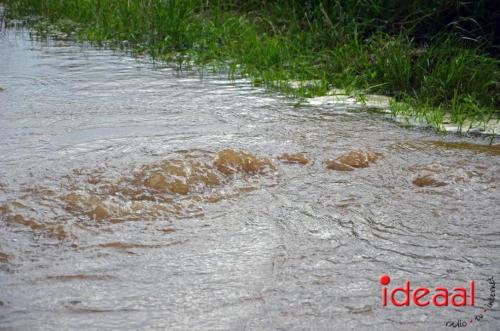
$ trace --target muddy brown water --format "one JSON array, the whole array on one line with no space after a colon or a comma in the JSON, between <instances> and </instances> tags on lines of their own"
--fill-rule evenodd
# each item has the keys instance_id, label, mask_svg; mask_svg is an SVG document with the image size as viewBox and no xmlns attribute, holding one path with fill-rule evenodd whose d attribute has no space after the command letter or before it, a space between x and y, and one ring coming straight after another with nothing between
<instances>
[{"instance_id":1,"label":"muddy brown water","mask_svg":"<svg viewBox=\"0 0 500 331\"><path fill-rule=\"evenodd\" d=\"M35 41L24 27L2 28L0 37L0 183L0 328L11 330L125 329L200 330L426 330L444 328L446 321L467 320L482 312L490 292L487 277L500 277L500 159L498 145L489 148L483 140L438 136L431 132L405 129L376 115L341 106L304 107L291 100L254 88L243 80L229 81L220 75L187 72L68 41ZM408 279L416 285L455 287L476 280L476 308L382 307L378 277L385 272L391 276L394 287ZM474 327L485 331L500 328L500 315L495 305Z\"/></svg>"}]
</instances>

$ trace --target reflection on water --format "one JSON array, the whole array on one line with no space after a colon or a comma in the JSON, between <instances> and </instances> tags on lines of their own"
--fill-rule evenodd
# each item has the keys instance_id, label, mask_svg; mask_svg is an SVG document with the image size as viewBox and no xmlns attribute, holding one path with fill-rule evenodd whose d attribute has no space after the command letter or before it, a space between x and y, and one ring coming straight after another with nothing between
<instances>
[{"instance_id":1,"label":"reflection on water","mask_svg":"<svg viewBox=\"0 0 500 331\"><path fill-rule=\"evenodd\" d=\"M2 29L0 39L0 163L0 326L9 329L198 329L211 330L396 329L427 330L442 327L446 321L467 318L474 309L401 309L381 308L378 278L384 272L400 285L407 278L416 284L452 287L476 279L476 305L485 305L488 295L486 279L499 273L500 224L500 180L499 145L487 146L484 141L437 136L430 132L405 130L377 116L340 107L297 107L293 102L251 87L246 81L227 81L222 76L206 75L203 79L194 72L178 72L171 68L64 41L31 41L26 29ZM493 331L500 322L498 311L490 311L481 322L481 329Z\"/></svg>"}]
</instances>

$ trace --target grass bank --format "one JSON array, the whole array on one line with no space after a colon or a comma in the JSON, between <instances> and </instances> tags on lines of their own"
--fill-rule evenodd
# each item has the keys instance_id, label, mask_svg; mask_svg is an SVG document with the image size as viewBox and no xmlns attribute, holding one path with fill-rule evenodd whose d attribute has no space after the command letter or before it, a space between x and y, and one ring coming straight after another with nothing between
<instances>
[{"instance_id":1,"label":"grass bank","mask_svg":"<svg viewBox=\"0 0 500 331\"><path fill-rule=\"evenodd\" d=\"M279 0L86 0L6 0L7 15L11 17L38 16L37 29L41 32L62 31L97 44L118 47L131 47L136 53L146 53L158 59L227 69L229 73L247 76L256 84L294 96L305 97L324 95L333 88L344 89L351 93L376 93L394 97L393 111L423 118L438 129L445 119L463 127L468 122L484 123L500 115L500 85L498 24L500 20L495 1L466 2L447 0L424 1L366 0L307 1ZM289 81L315 82L291 87Z\"/></svg>"}]
</instances>

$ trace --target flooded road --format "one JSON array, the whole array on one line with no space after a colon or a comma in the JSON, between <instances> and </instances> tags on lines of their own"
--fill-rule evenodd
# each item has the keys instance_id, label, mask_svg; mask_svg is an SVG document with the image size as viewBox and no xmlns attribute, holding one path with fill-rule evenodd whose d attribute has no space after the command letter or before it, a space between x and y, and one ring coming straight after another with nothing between
<instances>
[{"instance_id":1,"label":"flooded road","mask_svg":"<svg viewBox=\"0 0 500 331\"><path fill-rule=\"evenodd\" d=\"M250 86L246 81L228 81L222 76L177 71L172 68L67 41L33 41L25 28L2 28L0 35L0 258L0 329L31 330L105 329L218 330L444 330L446 321L469 321L480 313L484 317L467 328L498 331L500 320L498 306L484 312L490 294L489 277L500 279L500 148L481 140L439 136L431 132L403 128L374 114L340 106L306 106ZM475 279L475 307L382 307L379 276L385 273L392 277L391 287L402 285L407 278L416 286L464 286Z\"/></svg>"}]
</instances>

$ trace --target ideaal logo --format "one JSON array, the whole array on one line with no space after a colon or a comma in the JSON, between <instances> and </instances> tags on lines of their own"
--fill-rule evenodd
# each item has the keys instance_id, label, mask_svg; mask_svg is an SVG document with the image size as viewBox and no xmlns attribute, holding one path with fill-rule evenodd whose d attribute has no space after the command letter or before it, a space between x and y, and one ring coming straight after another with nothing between
<instances>
[{"instance_id":1,"label":"ideaal logo","mask_svg":"<svg viewBox=\"0 0 500 331\"><path fill-rule=\"evenodd\" d=\"M383 286L382 291L382 302L383 306L388 306L388 296L392 304L397 307L410 306L411 301L415 305L421 307L427 306L431 304L437 307L447 306L450 304L457 307L469 305L474 307L474 282L473 280L469 282L469 287L454 287L451 291L444 287L436 287L433 292L427 287L418 287L412 290L411 285L409 280L406 280L404 285L401 287L395 287L391 290L389 296L388 294L386 285L390 284L390 276L383 274L385 275L380 276L380 282ZM401 301L396 300L396 295L400 292L404 295L404 299Z\"/></svg>"},{"instance_id":2,"label":"ideaal logo","mask_svg":"<svg viewBox=\"0 0 500 331\"><path fill-rule=\"evenodd\" d=\"M450 306L459 307L463 307L467 306L474 307L475 301L475 284L473 279L465 286L454 287L451 289L444 287L436 287L433 289L423 286L412 288L409 280L405 281L403 286L394 287L388 291L388 286L391 281L389 275L383 274L379 279L382 289L382 305L385 307L391 304L396 307L403 307L413 305L420 307L425 307L431 305L437 307L446 307ZM478 322L484 318L483 314L493 307L495 300L495 282L492 276L487 280L490 285L490 294L486 307L482 308L482 313L474 315L473 318L455 321L448 321L444 324L448 327L465 327L477 321Z\"/></svg>"}]
</instances>

